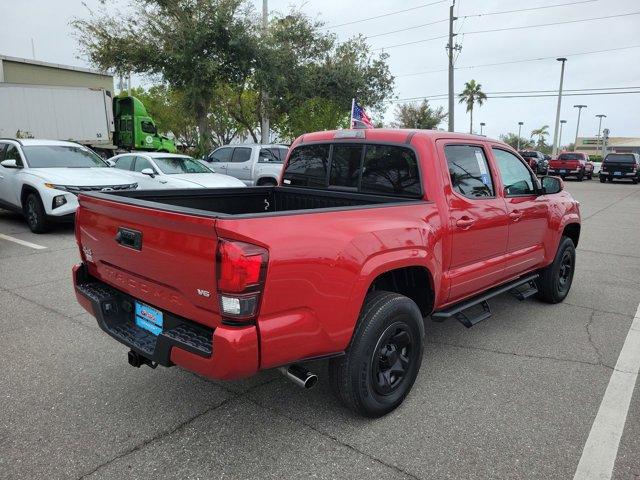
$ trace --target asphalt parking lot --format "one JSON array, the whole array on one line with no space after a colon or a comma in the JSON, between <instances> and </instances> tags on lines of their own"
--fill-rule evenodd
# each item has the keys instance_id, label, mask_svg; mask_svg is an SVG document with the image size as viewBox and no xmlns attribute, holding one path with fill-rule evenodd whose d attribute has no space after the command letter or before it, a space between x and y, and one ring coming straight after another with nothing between
<instances>
[{"instance_id":1,"label":"asphalt parking lot","mask_svg":"<svg viewBox=\"0 0 640 480\"><path fill-rule=\"evenodd\" d=\"M519 478L570 479L574 476L640 301L640 185L602 184L596 181L565 184L581 203L583 222L574 285L565 303L550 306L534 300L520 302L506 294L491 302L494 317L468 330L457 322L427 323L428 342L420 374L409 397L399 409L379 420L355 418L330 395L324 364L315 365L321 378L316 389L302 391L274 372L266 372L247 381L230 383L209 381L177 368L133 369L126 362L127 349L102 333L92 317L82 311L72 292L70 269L78 260L72 227L62 227L47 235L33 235L18 216L0 210L0 346L2 354L0 429L0 478L386 478L432 479ZM636 383L615 462L613 479L640 479L640 387ZM35 245L15 243L2 235Z\"/></svg>"}]
</instances>

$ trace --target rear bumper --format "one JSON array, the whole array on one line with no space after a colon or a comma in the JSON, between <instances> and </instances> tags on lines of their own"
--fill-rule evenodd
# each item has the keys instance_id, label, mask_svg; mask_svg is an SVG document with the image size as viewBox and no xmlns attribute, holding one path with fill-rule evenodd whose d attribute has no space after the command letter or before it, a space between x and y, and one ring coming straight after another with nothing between
<instances>
[{"instance_id":1,"label":"rear bumper","mask_svg":"<svg viewBox=\"0 0 640 480\"><path fill-rule=\"evenodd\" d=\"M610 176L614 178L632 178L637 177L640 175L636 172L623 172L622 171L620 175L615 175L615 172L605 171L600 170L599 175L602 176Z\"/></svg>"},{"instance_id":2,"label":"rear bumper","mask_svg":"<svg viewBox=\"0 0 640 480\"><path fill-rule=\"evenodd\" d=\"M239 327L220 327L212 329L164 311L164 325L162 333L156 336L136 325L132 306L135 299L88 274L84 263L73 267L74 288L78 302L95 317L100 328L112 337L132 350L150 360L164 366L176 365L210 378L229 380L247 377L256 373L258 369L258 340L255 326Z\"/></svg>"},{"instance_id":3,"label":"rear bumper","mask_svg":"<svg viewBox=\"0 0 640 480\"><path fill-rule=\"evenodd\" d=\"M582 172L587 173L585 170L581 169L574 169L574 170L555 168L549 168L548 170L548 174L565 175L569 176L574 175L578 175ZM563 174L560 170L564 170Z\"/></svg>"}]
</instances>

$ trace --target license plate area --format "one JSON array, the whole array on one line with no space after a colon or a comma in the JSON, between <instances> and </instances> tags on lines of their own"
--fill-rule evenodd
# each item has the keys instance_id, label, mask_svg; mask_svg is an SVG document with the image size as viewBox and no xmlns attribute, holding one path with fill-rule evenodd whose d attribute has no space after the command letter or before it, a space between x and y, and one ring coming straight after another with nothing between
<instances>
[{"instance_id":1,"label":"license plate area","mask_svg":"<svg viewBox=\"0 0 640 480\"><path fill-rule=\"evenodd\" d=\"M139 301L135 301L135 324L139 327L144 329L157 336L163 331L163 312L155 308L149 306Z\"/></svg>"},{"instance_id":2,"label":"license plate area","mask_svg":"<svg viewBox=\"0 0 640 480\"><path fill-rule=\"evenodd\" d=\"M566 173L566 169L560 169L560 173Z\"/></svg>"},{"instance_id":3,"label":"license plate area","mask_svg":"<svg viewBox=\"0 0 640 480\"><path fill-rule=\"evenodd\" d=\"M622 172L620 171L615 171L614 174L616 176L621 176L622 174Z\"/></svg>"}]
</instances>

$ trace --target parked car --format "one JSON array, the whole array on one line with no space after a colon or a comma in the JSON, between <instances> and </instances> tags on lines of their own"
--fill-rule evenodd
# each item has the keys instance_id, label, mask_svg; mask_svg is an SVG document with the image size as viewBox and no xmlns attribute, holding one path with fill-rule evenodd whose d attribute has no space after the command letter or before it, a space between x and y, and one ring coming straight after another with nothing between
<instances>
[{"instance_id":1,"label":"parked car","mask_svg":"<svg viewBox=\"0 0 640 480\"><path fill-rule=\"evenodd\" d=\"M116 169L125 170L135 176L140 189L170 189L203 188L245 187L244 183L233 177L216 173L198 161L186 155L157 152L133 152L117 155L110 159Z\"/></svg>"},{"instance_id":2,"label":"parked car","mask_svg":"<svg viewBox=\"0 0 640 480\"><path fill-rule=\"evenodd\" d=\"M370 417L382 416L397 407L409 393L421 366L425 337L423 316L439 321L454 317L469 327L490 316L488 298L510 291L521 300L536 294L547 303L562 302L571 287L580 232L579 206L556 176L539 179L509 145L483 137L432 130L331 130L298 137L291 148L280 186L192 191L88 193L80 196L76 234L82 262L72 269L77 299L106 333L129 348L128 361L133 366L176 365L213 379L237 379L276 367L299 385L308 387L317 379L301 362L328 358L331 384L339 399L354 411Z\"/></svg>"},{"instance_id":3,"label":"parked car","mask_svg":"<svg viewBox=\"0 0 640 480\"><path fill-rule=\"evenodd\" d=\"M240 179L248 186L277 185L282 169L284 160L288 152L288 147L284 145L241 145L237 146L223 146L214 150L203 160L216 171Z\"/></svg>"},{"instance_id":4,"label":"parked car","mask_svg":"<svg viewBox=\"0 0 640 480\"><path fill-rule=\"evenodd\" d=\"M542 152L536 151L530 151L519 151L519 154L527 161L534 172L541 174L546 174L549 162L546 157Z\"/></svg>"},{"instance_id":5,"label":"parked car","mask_svg":"<svg viewBox=\"0 0 640 480\"><path fill-rule=\"evenodd\" d=\"M549 164L548 174L553 175L558 175L563 178L571 176L576 178L578 181L582 181L585 177L589 180L592 179L594 167L593 162L591 162L588 155L580 152L561 152L556 159L552 159Z\"/></svg>"},{"instance_id":6,"label":"parked car","mask_svg":"<svg viewBox=\"0 0 640 480\"><path fill-rule=\"evenodd\" d=\"M640 180L640 155L636 153L611 153L606 155L602 163L601 169L599 174L600 182L626 179L630 180L636 185Z\"/></svg>"},{"instance_id":7,"label":"parked car","mask_svg":"<svg viewBox=\"0 0 640 480\"><path fill-rule=\"evenodd\" d=\"M77 198L78 193L84 191L111 191L135 189L138 185L131 175L110 168L104 160L88 148L73 142L30 139L0 139L0 207L21 213L25 216L29 227L34 233L45 233L53 222L72 221L78 205Z\"/></svg>"}]
</instances>

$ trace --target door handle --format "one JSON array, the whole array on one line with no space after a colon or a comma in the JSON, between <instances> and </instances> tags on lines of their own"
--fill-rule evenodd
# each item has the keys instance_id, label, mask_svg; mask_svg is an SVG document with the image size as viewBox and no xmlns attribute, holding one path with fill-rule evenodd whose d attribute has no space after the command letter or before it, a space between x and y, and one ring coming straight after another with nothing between
<instances>
[{"instance_id":1,"label":"door handle","mask_svg":"<svg viewBox=\"0 0 640 480\"><path fill-rule=\"evenodd\" d=\"M523 214L521 211L517 210L513 210L513 211L509 213L509 216L512 220L517 221L521 218Z\"/></svg>"},{"instance_id":2,"label":"door handle","mask_svg":"<svg viewBox=\"0 0 640 480\"><path fill-rule=\"evenodd\" d=\"M465 216L462 217L456 221L456 226L464 230L465 230L471 227L475 222L475 220L469 217Z\"/></svg>"},{"instance_id":3,"label":"door handle","mask_svg":"<svg viewBox=\"0 0 640 480\"><path fill-rule=\"evenodd\" d=\"M243 167L243 170L248 170L251 168L249 167Z\"/></svg>"}]
</instances>

